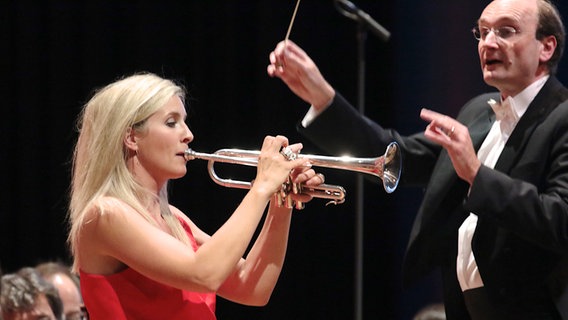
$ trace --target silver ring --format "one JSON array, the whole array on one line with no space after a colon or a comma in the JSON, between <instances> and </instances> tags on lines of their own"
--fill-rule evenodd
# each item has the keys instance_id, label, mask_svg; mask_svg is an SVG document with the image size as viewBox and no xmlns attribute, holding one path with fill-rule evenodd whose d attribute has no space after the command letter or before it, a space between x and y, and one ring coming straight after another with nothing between
<instances>
[{"instance_id":1,"label":"silver ring","mask_svg":"<svg viewBox=\"0 0 568 320\"><path fill-rule=\"evenodd\" d=\"M280 152L288 161L291 161L296 160L297 156L297 154L293 152L291 148L287 146L288 147L283 147Z\"/></svg>"},{"instance_id":2,"label":"silver ring","mask_svg":"<svg viewBox=\"0 0 568 320\"><path fill-rule=\"evenodd\" d=\"M321 183L323 184L325 182L325 178L324 174L320 173L317 173L317 175L322 181Z\"/></svg>"},{"instance_id":3,"label":"silver ring","mask_svg":"<svg viewBox=\"0 0 568 320\"><path fill-rule=\"evenodd\" d=\"M450 139L453 134L455 130L455 126L452 126L448 134L447 135Z\"/></svg>"}]
</instances>

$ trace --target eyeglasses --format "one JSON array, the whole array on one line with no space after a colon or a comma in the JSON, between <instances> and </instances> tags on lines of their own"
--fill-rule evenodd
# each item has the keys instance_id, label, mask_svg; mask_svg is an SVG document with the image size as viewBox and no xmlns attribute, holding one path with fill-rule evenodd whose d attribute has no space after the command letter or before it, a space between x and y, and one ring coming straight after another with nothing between
<instances>
[{"instance_id":1,"label":"eyeglasses","mask_svg":"<svg viewBox=\"0 0 568 320\"><path fill-rule=\"evenodd\" d=\"M492 31L497 38L502 40L506 40L512 37L520 32L520 31L513 27L509 26L504 26L495 28L479 27L478 26L471 29L474 36L478 41L482 40L486 41L485 40L488 35Z\"/></svg>"}]
</instances>

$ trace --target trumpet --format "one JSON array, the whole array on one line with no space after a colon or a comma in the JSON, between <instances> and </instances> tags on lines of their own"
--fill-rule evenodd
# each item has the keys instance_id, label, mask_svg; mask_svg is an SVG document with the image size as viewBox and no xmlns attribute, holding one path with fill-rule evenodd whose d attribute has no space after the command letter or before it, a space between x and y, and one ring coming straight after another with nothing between
<instances>
[{"instance_id":1,"label":"trumpet","mask_svg":"<svg viewBox=\"0 0 568 320\"><path fill-rule=\"evenodd\" d=\"M369 174L382 179L384 189L387 193L391 193L397 188L401 173L401 153L397 142L391 142L387 147L383 156L372 158L338 157L303 154L296 154L294 157L308 159L312 166L337 169ZM211 154L197 152L191 149L186 149L184 155L187 161L197 159L208 160L208 172L212 180L219 185L233 188L248 189L252 188L252 182L222 178L215 173L214 164L217 162L249 166L257 166L260 151L237 149L221 149ZM290 178L284 183L280 191L276 194L278 205L292 208L303 209L303 203L291 199L290 194L305 194L317 198L329 199L328 204L342 204L345 200L346 191L342 186L323 184L316 186L309 186L302 184L292 183Z\"/></svg>"}]
</instances>

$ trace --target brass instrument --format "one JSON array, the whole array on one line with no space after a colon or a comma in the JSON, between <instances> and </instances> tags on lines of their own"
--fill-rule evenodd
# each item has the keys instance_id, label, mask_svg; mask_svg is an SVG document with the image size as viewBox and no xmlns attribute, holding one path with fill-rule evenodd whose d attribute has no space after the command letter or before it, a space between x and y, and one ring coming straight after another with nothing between
<instances>
[{"instance_id":1,"label":"brass instrument","mask_svg":"<svg viewBox=\"0 0 568 320\"><path fill-rule=\"evenodd\" d=\"M401 173L401 155L399 145L395 142L390 142L383 156L372 158L336 157L304 154L296 154L297 158L309 159L312 166L338 169L370 174L382 179L384 188L387 193L392 193L397 187ZM208 172L213 181L222 186L234 188L251 189L252 182L221 178L216 173L214 169L215 162L219 162L249 166L257 166L260 151L236 149L221 149L211 154L197 152L188 148L185 152L186 161L197 159L208 160ZM295 207L299 209L303 208L303 204L292 200L289 194L305 194L317 198L330 199L328 203L339 204L344 203L346 192L344 188L336 185L322 184L318 186L309 186L293 183L289 179L277 194L279 205L283 205L289 208Z\"/></svg>"}]
</instances>

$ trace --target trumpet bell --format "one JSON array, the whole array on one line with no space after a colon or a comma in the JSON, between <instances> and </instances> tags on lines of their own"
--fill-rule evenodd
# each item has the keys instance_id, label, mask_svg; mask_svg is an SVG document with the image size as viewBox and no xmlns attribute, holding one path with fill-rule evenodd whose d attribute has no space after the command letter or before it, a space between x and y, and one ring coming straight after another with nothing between
<instances>
[{"instance_id":1,"label":"trumpet bell","mask_svg":"<svg viewBox=\"0 0 568 320\"><path fill-rule=\"evenodd\" d=\"M372 158L361 158L344 156L340 157L313 155L306 155L298 154L298 158L305 158L309 159L313 166L337 169L369 174L382 179L384 189L387 193L391 193L396 190L400 179L401 171L401 152L397 142L391 142L387 147L383 156Z\"/></svg>"},{"instance_id":2,"label":"trumpet bell","mask_svg":"<svg viewBox=\"0 0 568 320\"><path fill-rule=\"evenodd\" d=\"M391 193L396 190L401 176L402 161L400 148L396 142L392 142L394 143L389 144L387 148L383 157L384 159L382 179L384 188L387 193Z\"/></svg>"}]
</instances>

